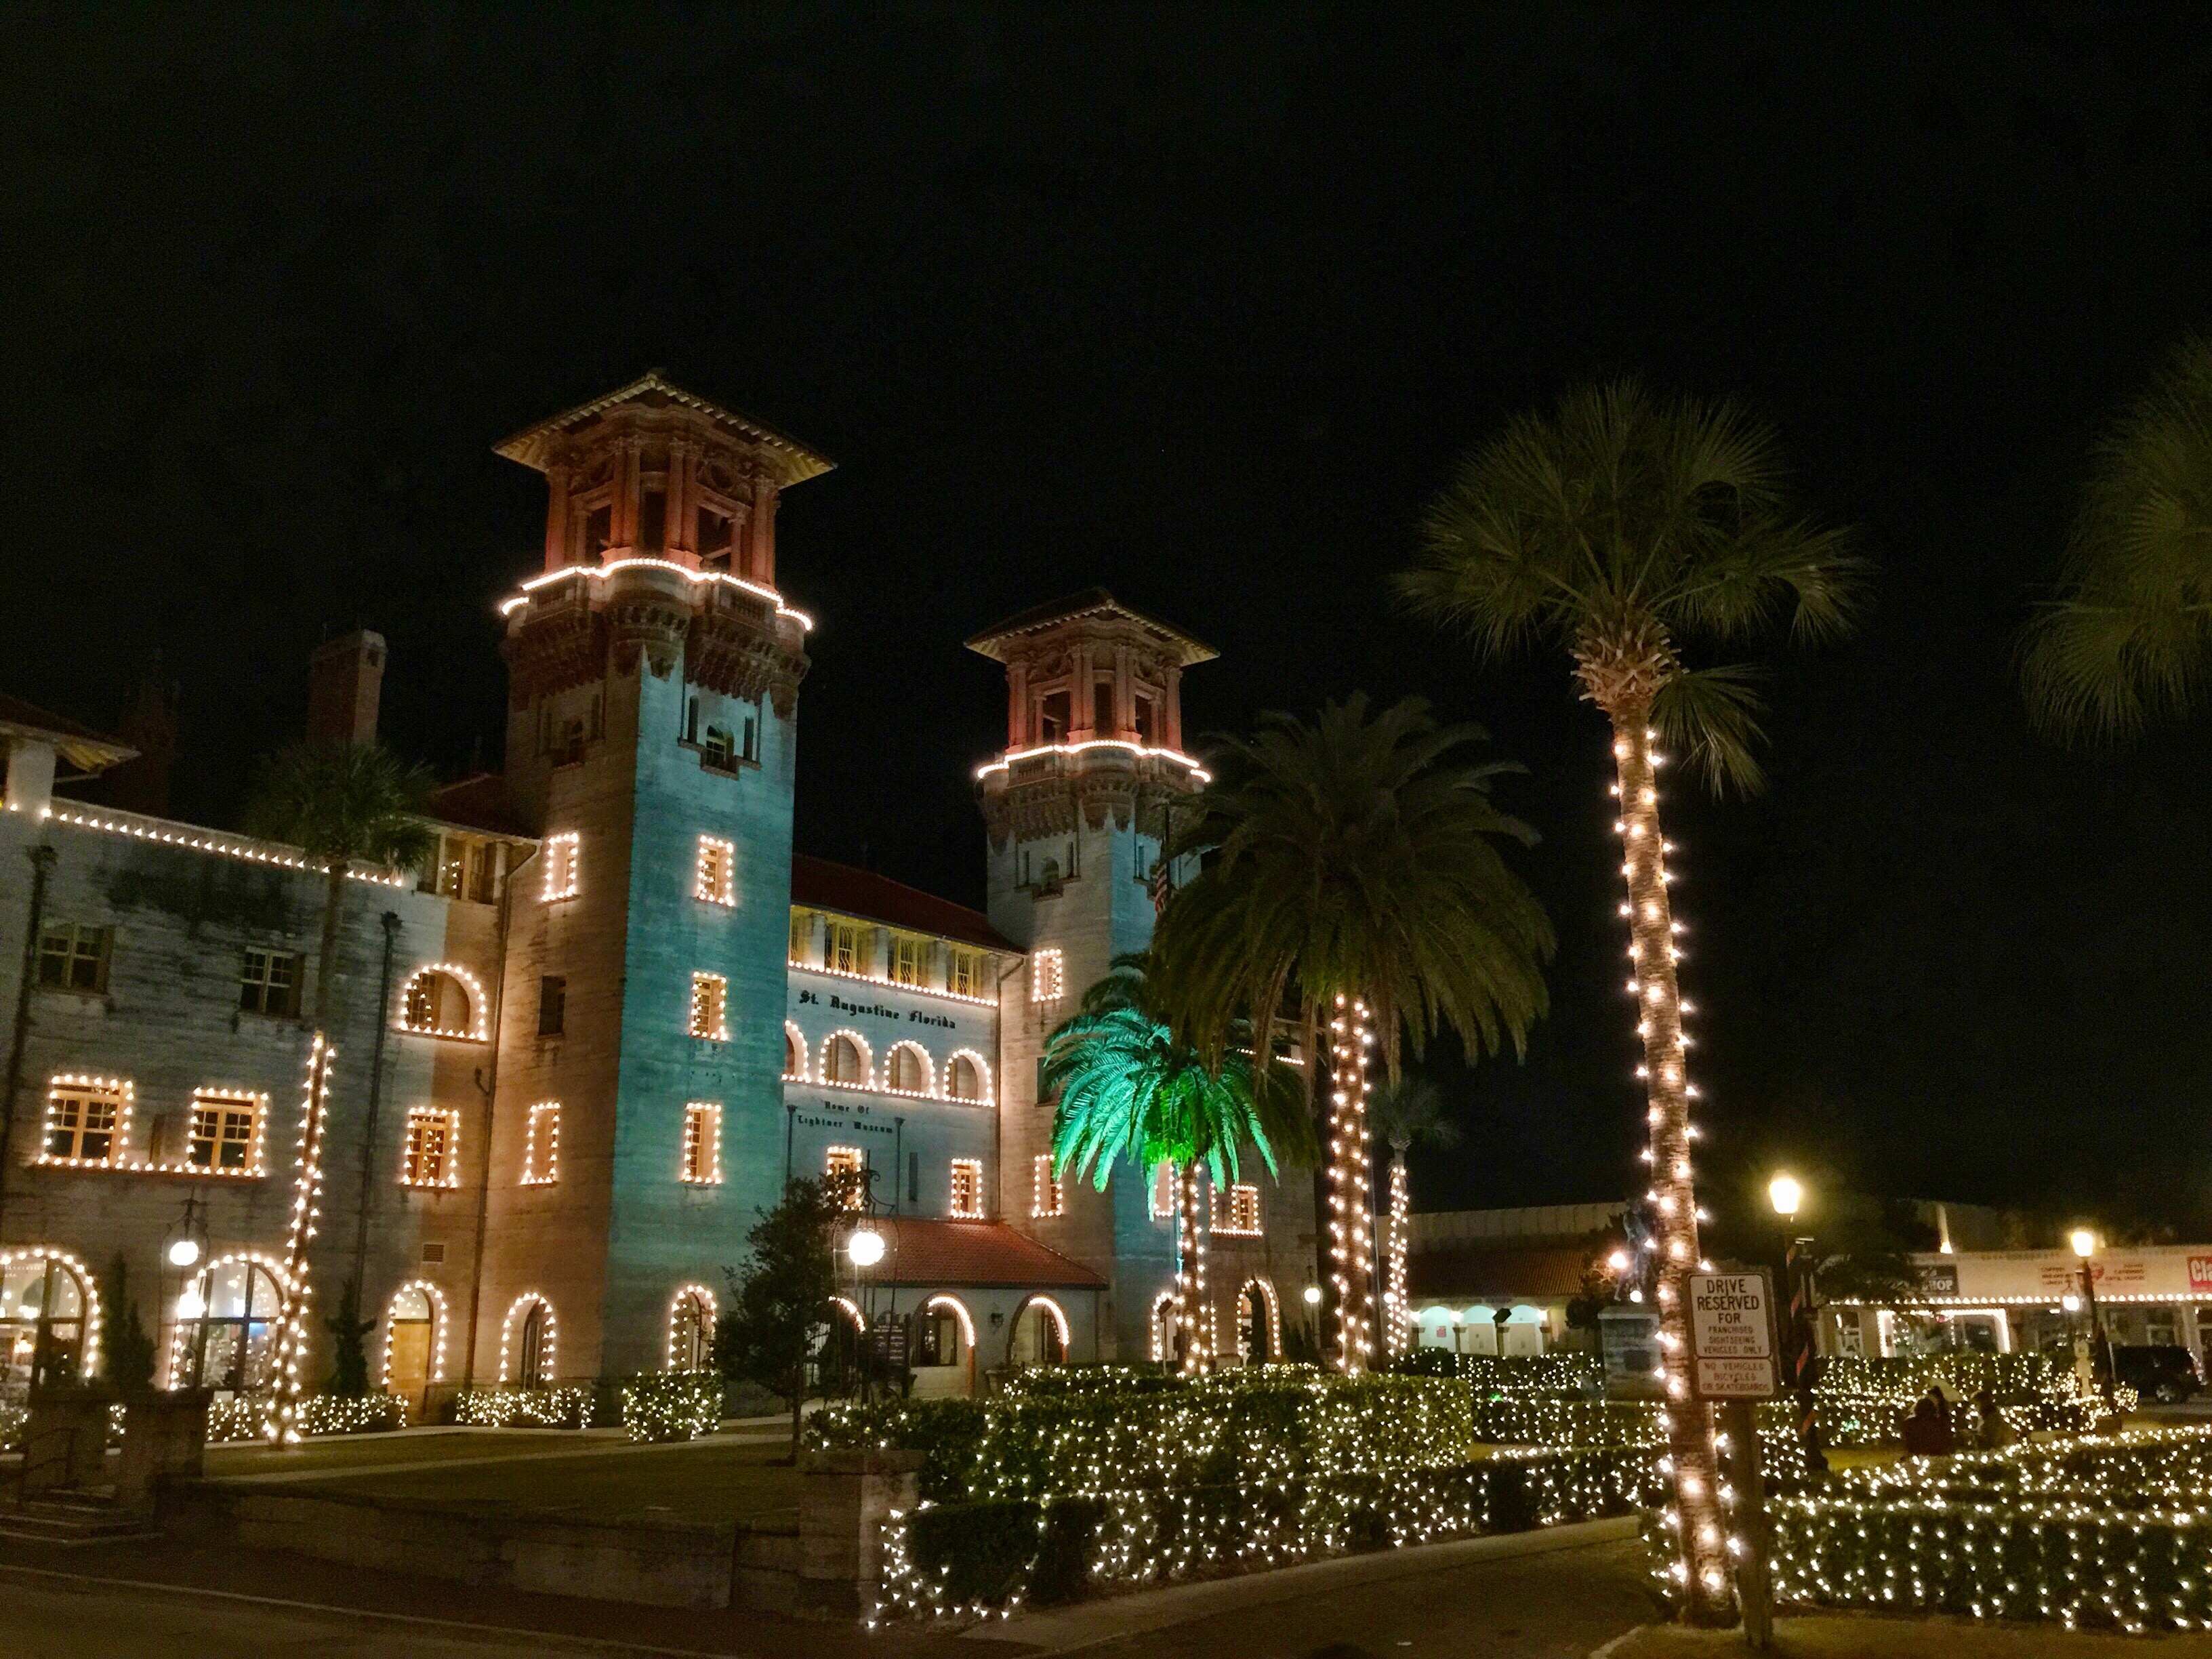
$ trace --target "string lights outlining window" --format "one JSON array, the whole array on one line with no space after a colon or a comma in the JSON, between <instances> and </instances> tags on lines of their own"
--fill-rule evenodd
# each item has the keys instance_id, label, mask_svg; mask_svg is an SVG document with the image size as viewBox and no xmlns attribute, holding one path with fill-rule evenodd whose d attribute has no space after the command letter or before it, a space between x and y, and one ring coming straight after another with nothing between
<instances>
[{"instance_id":1,"label":"string lights outlining window","mask_svg":"<svg viewBox=\"0 0 2212 1659\"><path fill-rule=\"evenodd\" d=\"M79 1369L83 1374L98 1371L103 1320L98 1285L80 1257L63 1248L42 1245L0 1249L0 1279L4 1279L9 1268L24 1264L51 1262L70 1275L82 1301L83 1311ZM46 1317L48 1311L42 1305L40 1316Z\"/></svg>"},{"instance_id":2,"label":"string lights outlining window","mask_svg":"<svg viewBox=\"0 0 2212 1659\"><path fill-rule=\"evenodd\" d=\"M1040 1003L1058 1001L1065 991L1065 965L1063 952L1056 948L1046 948L1035 952L1031 958L1031 1001Z\"/></svg>"},{"instance_id":3,"label":"string lights outlining window","mask_svg":"<svg viewBox=\"0 0 2212 1659\"><path fill-rule=\"evenodd\" d=\"M401 1185L416 1188L454 1188L459 1186L459 1122L457 1110L434 1107L415 1107L407 1113L400 1181Z\"/></svg>"},{"instance_id":4,"label":"string lights outlining window","mask_svg":"<svg viewBox=\"0 0 2212 1659\"><path fill-rule=\"evenodd\" d=\"M687 1103L684 1114L680 1176L686 1184L716 1185L722 1182L721 1143L722 1106L717 1103L696 1101Z\"/></svg>"},{"instance_id":5,"label":"string lights outlining window","mask_svg":"<svg viewBox=\"0 0 2212 1659\"><path fill-rule=\"evenodd\" d=\"M512 1302L502 1322L498 1377L502 1386L544 1387L556 1373L556 1339L553 1306L539 1291L526 1291ZM535 1354L526 1352L532 1332L535 1335Z\"/></svg>"},{"instance_id":6,"label":"string lights outlining window","mask_svg":"<svg viewBox=\"0 0 2212 1659\"><path fill-rule=\"evenodd\" d=\"M703 1285L694 1282L679 1286L672 1300L669 1314L666 1369L674 1372L708 1370L718 1306L714 1293Z\"/></svg>"},{"instance_id":7,"label":"string lights outlining window","mask_svg":"<svg viewBox=\"0 0 2212 1659\"><path fill-rule=\"evenodd\" d=\"M398 1026L404 1031L441 1037L482 1042L489 1037L489 1001L480 981L470 969L455 963L438 963L418 967L404 982L399 995Z\"/></svg>"},{"instance_id":8,"label":"string lights outlining window","mask_svg":"<svg viewBox=\"0 0 2212 1659\"><path fill-rule=\"evenodd\" d=\"M544 1102L531 1105L526 1115L524 1156L520 1182L526 1185L547 1185L557 1182L561 1108L558 1102Z\"/></svg>"},{"instance_id":9,"label":"string lights outlining window","mask_svg":"<svg viewBox=\"0 0 2212 1659\"><path fill-rule=\"evenodd\" d=\"M38 1163L55 1166L103 1169L122 1167L129 1133L134 1094L130 1080L86 1074L58 1074L50 1080L45 1126Z\"/></svg>"},{"instance_id":10,"label":"string lights outlining window","mask_svg":"<svg viewBox=\"0 0 2212 1659\"><path fill-rule=\"evenodd\" d=\"M954 1158L951 1164L951 1194L950 1213L956 1218L981 1220L984 1218L983 1198L983 1166L980 1159Z\"/></svg>"},{"instance_id":11,"label":"string lights outlining window","mask_svg":"<svg viewBox=\"0 0 2212 1659\"><path fill-rule=\"evenodd\" d=\"M580 833L570 831L548 836L544 844L544 873L542 896L546 902L554 902L575 896L580 890Z\"/></svg>"},{"instance_id":12,"label":"string lights outlining window","mask_svg":"<svg viewBox=\"0 0 2212 1659\"><path fill-rule=\"evenodd\" d=\"M1031 1216L1034 1219L1056 1218L1064 1214L1064 1194L1062 1183L1054 1174L1052 1155L1048 1152L1036 1155L1033 1164Z\"/></svg>"},{"instance_id":13,"label":"string lights outlining window","mask_svg":"<svg viewBox=\"0 0 2212 1659\"><path fill-rule=\"evenodd\" d=\"M730 840L702 835L699 838L695 880L695 896L699 901L733 908L736 902L734 878L735 845Z\"/></svg>"},{"instance_id":14,"label":"string lights outlining window","mask_svg":"<svg viewBox=\"0 0 2212 1659\"><path fill-rule=\"evenodd\" d=\"M1267 1347L1265 1354L1246 1354L1247 1363L1262 1363L1282 1353L1281 1319L1279 1300L1270 1280L1256 1276L1248 1279L1240 1290L1240 1305L1243 1299L1256 1296L1264 1310Z\"/></svg>"},{"instance_id":15,"label":"string lights outlining window","mask_svg":"<svg viewBox=\"0 0 2212 1659\"><path fill-rule=\"evenodd\" d=\"M785 1054L782 1077L785 1080L805 1081L807 1076L807 1048L804 1035L795 1023L787 1021L785 1027Z\"/></svg>"},{"instance_id":16,"label":"string lights outlining window","mask_svg":"<svg viewBox=\"0 0 2212 1659\"><path fill-rule=\"evenodd\" d=\"M945 1070L945 1094L947 1098L973 1103L989 1104L992 1098L991 1073L988 1063L975 1049L961 1049L951 1055Z\"/></svg>"},{"instance_id":17,"label":"string lights outlining window","mask_svg":"<svg viewBox=\"0 0 2212 1659\"><path fill-rule=\"evenodd\" d=\"M865 1153L858 1146L830 1146L824 1150L824 1184L843 1182L846 1186L848 1205L857 1208L865 1199L866 1163Z\"/></svg>"},{"instance_id":18,"label":"string lights outlining window","mask_svg":"<svg viewBox=\"0 0 2212 1659\"><path fill-rule=\"evenodd\" d=\"M824 1040L817 1073L818 1083L872 1090L874 1086L872 1053L866 1038L856 1030L842 1027Z\"/></svg>"},{"instance_id":19,"label":"string lights outlining window","mask_svg":"<svg viewBox=\"0 0 2212 1659\"><path fill-rule=\"evenodd\" d=\"M724 975L700 971L692 974L688 1030L693 1038L719 1042L727 1041L729 1033L726 1020L727 981Z\"/></svg>"},{"instance_id":20,"label":"string lights outlining window","mask_svg":"<svg viewBox=\"0 0 2212 1659\"><path fill-rule=\"evenodd\" d=\"M203 1088L194 1090L185 1162L194 1172L239 1177L258 1177L264 1175L263 1146L267 1096L257 1092Z\"/></svg>"},{"instance_id":21,"label":"string lights outlining window","mask_svg":"<svg viewBox=\"0 0 2212 1659\"><path fill-rule=\"evenodd\" d=\"M1214 1189L1212 1231L1226 1236L1257 1237L1262 1235L1260 1188L1253 1184L1236 1184Z\"/></svg>"},{"instance_id":22,"label":"string lights outlining window","mask_svg":"<svg viewBox=\"0 0 2212 1659\"><path fill-rule=\"evenodd\" d=\"M927 1051L911 1040L896 1042L885 1056L884 1092L927 1098L935 1093L934 1069Z\"/></svg>"}]
</instances>

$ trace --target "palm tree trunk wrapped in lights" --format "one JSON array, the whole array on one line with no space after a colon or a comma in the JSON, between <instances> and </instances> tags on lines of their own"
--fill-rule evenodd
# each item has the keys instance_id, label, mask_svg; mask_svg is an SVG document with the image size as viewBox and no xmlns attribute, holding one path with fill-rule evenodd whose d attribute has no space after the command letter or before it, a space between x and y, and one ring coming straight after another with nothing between
<instances>
[{"instance_id":1,"label":"palm tree trunk wrapped in lights","mask_svg":"<svg viewBox=\"0 0 2212 1659\"><path fill-rule=\"evenodd\" d=\"M1757 700L1744 667L1686 668L1677 646L1687 635L1729 644L1785 620L1801 640L1848 632L1863 568L1843 532L1813 526L1790 490L1774 434L1733 405L1656 397L1628 382L1571 390L1552 412L1522 415L1469 458L1427 516L1424 554L1400 585L1418 611L1468 633L1481 657L1497 660L1547 635L1567 647L1581 692L1611 723L1634 996L1637 1002L1658 1248L1660 1334L1668 1396L1663 1419L1674 1497L1665 1515L1680 1543L1672 1571L1688 1620L1718 1623L1730 1615L1730 1558L1710 1409L1692 1399L1684 1280L1699 1260L1683 1013L1656 777L1662 735L1714 787L1759 787Z\"/></svg>"},{"instance_id":2,"label":"palm tree trunk wrapped in lights","mask_svg":"<svg viewBox=\"0 0 2212 1659\"><path fill-rule=\"evenodd\" d=\"M1369 1116L1375 1133L1392 1149L1383 1308L1387 1352L1394 1355L1408 1352L1414 1343L1407 1256L1410 1246L1410 1182L1405 1154L1416 1144L1444 1148L1459 1141L1459 1129L1449 1120L1437 1087L1425 1079L1408 1076L1382 1088L1370 1100Z\"/></svg>"},{"instance_id":3,"label":"palm tree trunk wrapped in lights","mask_svg":"<svg viewBox=\"0 0 2212 1659\"><path fill-rule=\"evenodd\" d=\"M1193 1376L1211 1370L1213 1358L1205 1253L1205 1219L1200 1207L1205 1196L1200 1180L1201 1165L1194 1161L1176 1170L1177 1249L1177 1294L1176 1313L1182 1340L1182 1371Z\"/></svg>"},{"instance_id":4,"label":"palm tree trunk wrapped in lights","mask_svg":"<svg viewBox=\"0 0 2212 1659\"><path fill-rule=\"evenodd\" d=\"M318 1031L313 1040L303 1092L299 1139L299 1163L288 1233L283 1300L275 1367L276 1395L263 1431L267 1438L290 1445L301 1440L302 1370L309 1351L308 1324L312 1299L307 1249L318 1231L330 1077L336 1053Z\"/></svg>"},{"instance_id":5,"label":"palm tree trunk wrapped in lights","mask_svg":"<svg viewBox=\"0 0 2212 1659\"><path fill-rule=\"evenodd\" d=\"M1286 1008L1299 1017L1309 1054L1323 1030L1328 1038L1327 1279L1337 1293L1337 1366L1355 1373L1372 1364L1377 1342L1368 1101L1375 1048L1395 1079L1404 1042L1418 1054L1434 1030L1452 1029L1472 1055L1522 1042L1548 1003L1540 970L1554 944L1543 909L1498 854L1498 841L1533 842L1534 830L1496 808L1488 790L1510 763L1470 763L1459 752L1486 737L1472 725L1441 726L1419 697L1371 713L1364 693L1324 707L1313 725L1271 713L1251 738L1230 740L1215 781L1194 799L1164 859L1212 848L1215 854L1162 910L1152 943L1173 1026L1208 1058L1224 1054L1236 1030L1273 1031Z\"/></svg>"}]
</instances>

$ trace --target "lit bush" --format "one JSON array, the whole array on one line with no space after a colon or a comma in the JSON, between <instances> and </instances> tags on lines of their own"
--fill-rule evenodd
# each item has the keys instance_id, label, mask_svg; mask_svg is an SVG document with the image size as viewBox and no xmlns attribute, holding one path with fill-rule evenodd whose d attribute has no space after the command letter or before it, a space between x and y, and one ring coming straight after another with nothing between
<instances>
[{"instance_id":1,"label":"lit bush","mask_svg":"<svg viewBox=\"0 0 2212 1659\"><path fill-rule=\"evenodd\" d=\"M321 1395L307 1397L301 1402L300 1424L303 1435L318 1436L386 1431L405 1427L407 1407L403 1398L385 1393L356 1396ZM234 1443L268 1439L275 1404L271 1399L246 1397L214 1402L210 1407L207 1438L210 1443Z\"/></svg>"},{"instance_id":2,"label":"lit bush","mask_svg":"<svg viewBox=\"0 0 2212 1659\"><path fill-rule=\"evenodd\" d=\"M1392 1362L1390 1370L1405 1374L1456 1377L1472 1385L1479 1393L1554 1395L1591 1399L1602 1394L1604 1382L1603 1364L1598 1355L1577 1352L1558 1352L1536 1355L1492 1356L1461 1353L1442 1346L1417 1347Z\"/></svg>"},{"instance_id":3,"label":"lit bush","mask_svg":"<svg viewBox=\"0 0 2212 1659\"><path fill-rule=\"evenodd\" d=\"M488 1389L465 1390L455 1398L455 1422L470 1426L581 1428L590 1420L594 1390L585 1386L539 1389Z\"/></svg>"},{"instance_id":4,"label":"lit bush","mask_svg":"<svg viewBox=\"0 0 2212 1659\"><path fill-rule=\"evenodd\" d=\"M641 1443L686 1441L713 1433L720 1421L723 1379L715 1372L666 1372L643 1374L626 1380L621 1387L622 1423L629 1440Z\"/></svg>"}]
</instances>

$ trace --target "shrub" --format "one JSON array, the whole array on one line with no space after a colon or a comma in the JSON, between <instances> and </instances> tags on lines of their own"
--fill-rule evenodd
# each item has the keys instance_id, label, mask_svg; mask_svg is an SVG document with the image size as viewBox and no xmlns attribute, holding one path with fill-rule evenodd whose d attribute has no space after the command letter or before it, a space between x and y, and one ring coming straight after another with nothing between
<instances>
[{"instance_id":1,"label":"shrub","mask_svg":"<svg viewBox=\"0 0 2212 1659\"><path fill-rule=\"evenodd\" d=\"M388 1431L406 1426L406 1403L403 1398L385 1393L356 1396L322 1395L309 1396L301 1401L299 1423L303 1435L314 1436ZM274 1404L270 1399L246 1397L215 1402L210 1408L207 1439L211 1443L232 1443L266 1439Z\"/></svg>"},{"instance_id":2,"label":"shrub","mask_svg":"<svg viewBox=\"0 0 2212 1659\"><path fill-rule=\"evenodd\" d=\"M667 1372L642 1374L623 1381L621 1386L621 1421L629 1438L635 1443L688 1441L714 1432L720 1421L722 1379L717 1372Z\"/></svg>"},{"instance_id":3,"label":"shrub","mask_svg":"<svg viewBox=\"0 0 2212 1659\"><path fill-rule=\"evenodd\" d=\"M1604 1380L1602 1363L1597 1355L1577 1352L1559 1352L1538 1355L1490 1356L1462 1353L1443 1347L1418 1347L1392 1361L1390 1370L1403 1374L1456 1377L1471 1384L1478 1393L1552 1395L1592 1399L1602 1394Z\"/></svg>"},{"instance_id":4,"label":"shrub","mask_svg":"<svg viewBox=\"0 0 2212 1659\"><path fill-rule=\"evenodd\" d=\"M455 1399L455 1423L467 1425L498 1427L526 1426L580 1428L588 1422L593 1402L593 1390L587 1386L538 1389L479 1389L462 1391Z\"/></svg>"}]
</instances>

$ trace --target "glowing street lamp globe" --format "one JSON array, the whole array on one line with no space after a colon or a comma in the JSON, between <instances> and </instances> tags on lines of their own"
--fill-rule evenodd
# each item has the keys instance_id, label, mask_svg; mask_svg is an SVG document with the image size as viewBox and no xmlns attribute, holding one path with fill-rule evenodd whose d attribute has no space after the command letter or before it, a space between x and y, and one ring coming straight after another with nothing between
<instances>
[{"instance_id":1,"label":"glowing street lamp globe","mask_svg":"<svg viewBox=\"0 0 2212 1659\"><path fill-rule=\"evenodd\" d=\"M874 1266L884 1258L885 1245L883 1236L871 1226L864 1224L849 1237L847 1244L847 1254L855 1266L864 1268Z\"/></svg>"},{"instance_id":2,"label":"glowing street lamp globe","mask_svg":"<svg viewBox=\"0 0 2212 1659\"><path fill-rule=\"evenodd\" d=\"M2079 1258L2087 1259L2094 1254L2097 1242L2095 1234L2087 1228L2080 1228L2073 1231L2070 1235L2070 1243L2074 1252Z\"/></svg>"},{"instance_id":3,"label":"glowing street lamp globe","mask_svg":"<svg viewBox=\"0 0 2212 1659\"><path fill-rule=\"evenodd\" d=\"M179 1269L186 1269L195 1265L200 1258L201 1250L198 1241L189 1237L176 1239L169 1245L167 1253L167 1259L170 1265Z\"/></svg>"},{"instance_id":4,"label":"glowing street lamp globe","mask_svg":"<svg viewBox=\"0 0 2212 1659\"><path fill-rule=\"evenodd\" d=\"M1792 1176L1779 1173L1771 1181L1768 1190L1771 1203L1777 1214L1785 1218L1794 1218L1799 1208L1803 1196L1801 1183Z\"/></svg>"},{"instance_id":5,"label":"glowing street lamp globe","mask_svg":"<svg viewBox=\"0 0 2212 1659\"><path fill-rule=\"evenodd\" d=\"M1322 1299L1322 1291L1318 1285L1310 1284L1304 1289L1303 1297L1307 1304L1312 1306L1318 1306Z\"/></svg>"}]
</instances>

